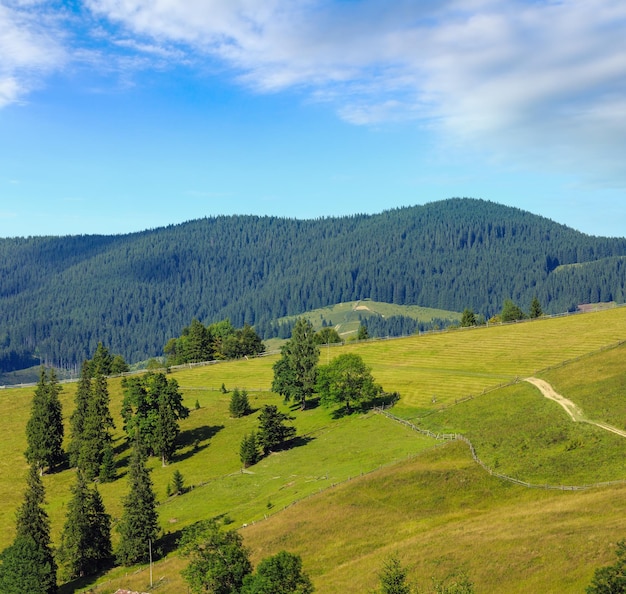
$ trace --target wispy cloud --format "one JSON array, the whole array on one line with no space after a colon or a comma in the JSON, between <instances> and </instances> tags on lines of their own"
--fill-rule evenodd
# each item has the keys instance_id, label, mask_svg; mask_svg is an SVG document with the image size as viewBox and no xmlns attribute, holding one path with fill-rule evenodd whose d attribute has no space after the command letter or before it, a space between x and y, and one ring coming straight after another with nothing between
<instances>
[{"instance_id":1,"label":"wispy cloud","mask_svg":"<svg viewBox=\"0 0 626 594\"><path fill-rule=\"evenodd\" d=\"M31 90L40 84L42 79L46 74L62 65L67 57L59 39L58 15L48 11L42 3L32 0L18 0L13 2L0 2L0 108L20 100Z\"/></svg>"},{"instance_id":2,"label":"wispy cloud","mask_svg":"<svg viewBox=\"0 0 626 594\"><path fill-rule=\"evenodd\" d=\"M511 158L588 171L587 179L592 183L626 185L626 172L620 160L626 148L626 4L621 0L371 0L350 1L314 0L85 0L81 6L93 20L83 34L97 40L97 50L77 38L63 40L38 24L44 6L37 2L0 3L0 106L20 97L28 88L34 73L56 67L65 57L63 45L71 47L74 57L121 70L163 68L170 64L199 64L217 59L232 70L232 77L256 92L278 92L294 87L313 100L329 103L344 120L357 124L415 120L438 132L443 141L479 146L496 157Z\"/></svg>"}]
</instances>

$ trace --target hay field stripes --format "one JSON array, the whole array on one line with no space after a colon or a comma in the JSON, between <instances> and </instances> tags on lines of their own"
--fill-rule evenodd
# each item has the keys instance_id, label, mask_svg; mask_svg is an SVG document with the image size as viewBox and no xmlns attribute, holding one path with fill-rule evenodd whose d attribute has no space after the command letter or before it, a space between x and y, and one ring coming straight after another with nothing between
<instances>
[{"instance_id":1,"label":"hay field stripes","mask_svg":"<svg viewBox=\"0 0 626 594\"><path fill-rule=\"evenodd\" d=\"M538 388L545 397L556 402L563 407L574 422L584 422L588 423L626 438L626 431L623 431L606 423L598 422L585 418L583 412L570 400L557 393L551 385L547 381L532 377L523 380Z\"/></svg>"},{"instance_id":2,"label":"hay field stripes","mask_svg":"<svg viewBox=\"0 0 626 594\"><path fill-rule=\"evenodd\" d=\"M496 472L483 461L479 458L471 441L466 437L461 434L455 433L450 434L442 433L435 433L427 429L420 428L409 421L398 417L388 412L381 408L376 408L374 412L381 414L394 421L410 428L416 432L427 436L439 441L462 441L468 445L471 454L474 461L492 476L523 487L535 489L570 491L577 491L609 486L626 484L626 479L581 485L563 485L537 484L529 483L513 477ZM625 434L617 430L618 434ZM602 428L607 429L601 425L597 425ZM596 425L596 423L590 423Z\"/></svg>"}]
</instances>

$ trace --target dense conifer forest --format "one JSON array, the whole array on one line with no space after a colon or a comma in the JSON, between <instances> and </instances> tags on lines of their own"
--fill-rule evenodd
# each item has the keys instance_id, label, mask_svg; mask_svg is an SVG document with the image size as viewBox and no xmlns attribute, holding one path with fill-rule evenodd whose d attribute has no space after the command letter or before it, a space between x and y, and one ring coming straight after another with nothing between
<instances>
[{"instance_id":1,"label":"dense conifer forest","mask_svg":"<svg viewBox=\"0 0 626 594\"><path fill-rule=\"evenodd\" d=\"M487 318L500 310L505 299L512 299L526 310L536 295L546 313L563 312L583 303L626 300L626 239L592 237L527 212L481 200L452 199L420 206L396 209L377 214L306 220L252 216L218 216L127 235L13 238L0 240L0 372L45 362L63 367L75 366L93 352L99 340L130 363L162 354L164 346L195 318L206 325L228 318L235 327L252 324L263 339L276 318L346 301L364 299L461 311L467 307Z\"/></svg>"}]
</instances>

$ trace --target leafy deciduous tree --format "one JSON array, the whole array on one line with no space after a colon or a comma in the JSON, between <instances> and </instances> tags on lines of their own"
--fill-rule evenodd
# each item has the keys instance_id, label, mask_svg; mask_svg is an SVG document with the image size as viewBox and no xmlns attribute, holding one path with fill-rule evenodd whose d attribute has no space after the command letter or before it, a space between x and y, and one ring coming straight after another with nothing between
<instances>
[{"instance_id":1,"label":"leafy deciduous tree","mask_svg":"<svg viewBox=\"0 0 626 594\"><path fill-rule=\"evenodd\" d=\"M300 556L285 551L281 551L276 555L263 559L259 564L255 573L246 576L240 594L311 594L314 590L311 580L302 569L302 561Z\"/></svg>"},{"instance_id":2,"label":"leafy deciduous tree","mask_svg":"<svg viewBox=\"0 0 626 594\"><path fill-rule=\"evenodd\" d=\"M317 391L320 395L320 401L325 405L336 403L345 405L346 412L351 412L351 404L369 400L381 393L381 387L375 383L371 374L371 370L363 361L359 355L349 353L340 355L331 361L328 365L320 366L318 372Z\"/></svg>"},{"instance_id":3,"label":"leafy deciduous tree","mask_svg":"<svg viewBox=\"0 0 626 594\"><path fill-rule=\"evenodd\" d=\"M179 543L179 548L181 555L190 559L188 566L181 572L193 593L222 594L231 594L239 591L246 575L250 574L252 570L247 551L243 545L241 535L234 531L221 531L215 520L205 520L196 523L185 529Z\"/></svg>"},{"instance_id":4,"label":"leafy deciduous tree","mask_svg":"<svg viewBox=\"0 0 626 594\"><path fill-rule=\"evenodd\" d=\"M603 567L596 569L591 583L586 590L586 594L621 594L626 593L626 540L622 540L617 543L616 555L618 560L612 565Z\"/></svg>"},{"instance_id":5,"label":"leafy deciduous tree","mask_svg":"<svg viewBox=\"0 0 626 594\"><path fill-rule=\"evenodd\" d=\"M503 322L509 322L521 320L525 318L525 315L521 308L514 303L511 299L505 299L502 310L500 314L500 320Z\"/></svg>"},{"instance_id":6,"label":"leafy deciduous tree","mask_svg":"<svg viewBox=\"0 0 626 594\"><path fill-rule=\"evenodd\" d=\"M314 337L315 341L318 345L329 344L341 343L342 340L337 331L333 327L327 326L316 332Z\"/></svg>"}]
</instances>

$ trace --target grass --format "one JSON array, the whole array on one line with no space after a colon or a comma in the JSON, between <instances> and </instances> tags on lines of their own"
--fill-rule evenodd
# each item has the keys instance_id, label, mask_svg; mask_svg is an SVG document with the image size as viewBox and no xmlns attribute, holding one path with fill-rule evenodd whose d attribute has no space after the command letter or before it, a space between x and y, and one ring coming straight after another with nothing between
<instances>
[{"instance_id":1,"label":"grass","mask_svg":"<svg viewBox=\"0 0 626 594\"><path fill-rule=\"evenodd\" d=\"M289 316L279 319L278 322L292 321L299 317L309 320L315 329L319 330L325 325L332 325L344 339L352 337L356 334L363 319L373 316L381 316L387 318L394 316L403 316L412 318L420 322L428 323L438 320L460 321L461 313L451 311L417 306L391 304L367 300L362 300L342 303L318 309L296 316Z\"/></svg>"},{"instance_id":2,"label":"grass","mask_svg":"<svg viewBox=\"0 0 626 594\"><path fill-rule=\"evenodd\" d=\"M574 423L558 404L543 397L538 390L529 384L522 382L424 417L419 425L434 431L459 432L471 440L479 458L496 472L533 484L572 485L584 485L626 478L626 439L586 423Z\"/></svg>"},{"instance_id":3,"label":"grass","mask_svg":"<svg viewBox=\"0 0 626 594\"><path fill-rule=\"evenodd\" d=\"M434 443L379 415L363 414L334 420L329 410L292 411L300 440L289 450L272 455L245 474L240 472L238 449L242 435L256 426L255 415L240 420L227 417L230 395L221 393L220 387L248 389L252 407L280 400L270 392L274 356L173 371L192 413L181 425L181 447L174 462L164 469L157 460L150 461L163 530L173 537L182 527L202 517L227 514L236 526L250 524L243 532L256 560L284 548L301 553L319 592L359 592L371 587L381 558L396 547L416 578L423 579L466 565L481 592L501 580L525 584L527 589L501 591L580 591L596 565L610 560L613 543L624 530L623 511L612 497L626 493L621 487L584 493L546 493L507 485L476 466L462 443L433 449ZM585 411L586 416L618 425L623 411L620 348L592 354L626 337L626 308L617 308L603 312L496 327L452 331L394 340L357 343L321 350L321 364L344 352L358 352L372 368L374 377L388 391L399 391L403 399L393 412L413 421L462 432L473 440L480 456L498 471L534 482L567 483L624 478L624 440L587 425L572 423L561 408L525 382L494 390L525 376L540 374ZM10 430L0 434L0 519L7 528L0 536L0 550L12 541L15 511L21 502L26 469L24 432L33 389L0 389L0 416L10 420ZM119 378L110 381L111 407L118 429L115 433L120 480L99 487L109 513L118 519L127 485L123 477L127 456L119 416L122 393ZM68 470L44 477L53 536L58 541L75 473ZM123 586L146 591L147 573L117 567L101 579L97 591L108 592ZM178 574L183 562L173 553L154 567L160 593L185 591ZM181 497L166 498L166 485L177 468L193 489ZM62 399L66 416L72 411L75 384L65 384ZM543 538L559 553L553 558L542 542ZM561 590L556 586L564 580L572 584ZM508 563L509 577L500 575ZM454 405L471 394L474 399Z\"/></svg>"},{"instance_id":4,"label":"grass","mask_svg":"<svg viewBox=\"0 0 626 594\"><path fill-rule=\"evenodd\" d=\"M485 473L470 460L466 445L456 442L359 480L338 487L324 496L310 499L265 522L247 528L242 532L255 560L284 548L299 553L320 594L338 592L369 592L376 586L377 573L387 555L395 552L409 569L409 579L426 588L431 576L441 578L458 569L465 569L479 592L581 592L589 582L594 566L611 560L613 543L626 532L626 487L571 493L532 490L508 484Z\"/></svg>"}]
</instances>

